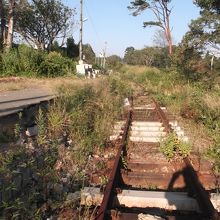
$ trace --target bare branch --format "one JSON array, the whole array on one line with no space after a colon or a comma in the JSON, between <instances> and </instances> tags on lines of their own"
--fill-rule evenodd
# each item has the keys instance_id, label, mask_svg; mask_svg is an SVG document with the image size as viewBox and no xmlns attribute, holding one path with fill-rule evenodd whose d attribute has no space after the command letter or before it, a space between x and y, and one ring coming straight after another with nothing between
<instances>
[{"instance_id":1,"label":"bare branch","mask_svg":"<svg viewBox=\"0 0 220 220\"><path fill-rule=\"evenodd\" d=\"M170 25L170 15L172 11L172 7L170 10L169 5L170 1L166 0L136 0L132 2L131 3L132 6L127 7L129 8L129 10L133 11L132 15L136 16L148 9L152 11L155 17L155 21L150 21L144 22L144 27L149 26L156 26L160 27L164 31L169 48L169 53L172 54L172 39Z\"/></svg>"}]
</instances>

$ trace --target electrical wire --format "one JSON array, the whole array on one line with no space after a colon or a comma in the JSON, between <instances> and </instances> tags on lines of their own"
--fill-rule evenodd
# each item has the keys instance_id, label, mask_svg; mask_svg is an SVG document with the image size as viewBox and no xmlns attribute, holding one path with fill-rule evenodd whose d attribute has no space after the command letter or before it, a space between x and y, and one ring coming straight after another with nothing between
<instances>
[{"instance_id":1,"label":"electrical wire","mask_svg":"<svg viewBox=\"0 0 220 220\"><path fill-rule=\"evenodd\" d=\"M101 40L100 35L99 35L97 30L94 24L92 17L86 4L87 4L85 0L85 3L84 3L87 14L89 18L89 20L93 28L92 28L95 33L97 39L96 39L99 45L100 43L102 49L103 48L105 47L102 45L105 45L104 41Z\"/></svg>"}]
</instances>

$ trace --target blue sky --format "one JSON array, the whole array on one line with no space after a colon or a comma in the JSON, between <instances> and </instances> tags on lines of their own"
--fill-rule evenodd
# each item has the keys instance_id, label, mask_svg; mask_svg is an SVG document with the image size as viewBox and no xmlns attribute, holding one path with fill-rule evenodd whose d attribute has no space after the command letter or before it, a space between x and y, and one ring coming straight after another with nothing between
<instances>
[{"instance_id":1,"label":"blue sky","mask_svg":"<svg viewBox=\"0 0 220 220\"><path fill-rule=\"evenodd\" d=\"M105 42L107 42L106 46L107 48L107 55L116 54L123 57L126 47L132 46L137 49L140 49L147 45L153 45L153 37L157 28L142 28L143 21L151 20L153 16L150 11L146 11L139 16L135 17L132 16L127 8L131 0L84 0L84 18L88 18L88 20L84 22L84 32L83 43L89 43L92 47L95 53L99 54L105 46ZM193 0L173 0L171 4L173 7L173 11L171 15L171 20L172 32L174 43L180 42L183 36L188 29L188 25L192 19L199 17L199 9L193 4ZM76 8L77 13L75 16L75 21L79 21L79 12L80 0L63 0L64 4L72 8ZM79 27L77 24L73 30L73 36L77 43L79 39Z\"/></svg>"}]
</instances>

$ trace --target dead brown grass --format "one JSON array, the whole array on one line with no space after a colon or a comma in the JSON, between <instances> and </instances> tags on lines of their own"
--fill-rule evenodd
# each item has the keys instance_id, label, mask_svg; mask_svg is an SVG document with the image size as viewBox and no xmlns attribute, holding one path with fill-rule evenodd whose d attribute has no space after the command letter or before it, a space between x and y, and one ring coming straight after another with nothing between
<instances>
[{"instance_id":1,"label":"dead brown grass","mask_svg":"<svg viewBox=\"0 0 220 220\"><path fill-rule=\"evenodd\" d=\"M209 106L210 109L215 110L220 108L220 97L216 95L212 94L206 94L203 98L204 101L207 106Z\"/></svg>"},{"instance_id":2,"label":"dead brown grass","mask_svg":"<svg viewBox=\"0 0 220 220\"><path fill-rule=\"evenodd\" d=\"M74 76L69 76L67 77L47 78L42 78L38 79L34 78L18 77L13 77L1 78L0 81L0 92L11 91L19 90L24 89L38 88L42 88L54 93L56 92L57 88L62 87L74 86L74 85L78 86L83 85L86 83L92 83L94 84L99 83L100 79L101 78L93 79L78 78Z\"/></svg>"},{"instance_id":3,"label":"dead brown grass","mask_svg":"<svg viewBox=\"0 0 220 220\"><path fill-rule=\"evenodd\" d=\"M145 72L152 71L159 72L160 70L154 67L141 66L125 65L124 65L122 69L122 71L136 74L140 74Z\"/></svg>"}]
</instances>

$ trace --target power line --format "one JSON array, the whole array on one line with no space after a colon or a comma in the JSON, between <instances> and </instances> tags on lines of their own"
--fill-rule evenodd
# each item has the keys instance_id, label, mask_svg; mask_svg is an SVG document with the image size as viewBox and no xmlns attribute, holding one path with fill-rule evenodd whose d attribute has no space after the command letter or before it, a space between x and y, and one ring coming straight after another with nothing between
<instances>
[{"instance_id":1,"label":"power line","mask_svg":"<svg viewBox=\"0 0 220 220\"><path fill-rule=\"evenodd\" d=\"M101 40L100 35L99 35L97 30L95 26L91 15L86 4L86 0L84 4L85 6L85 8L89 18L88 20L90 21L93 28L94 33L95 32L98 43L102 45L100 46L103 47L104 43L105 42Z\"/></svg>"}]
</instances>

